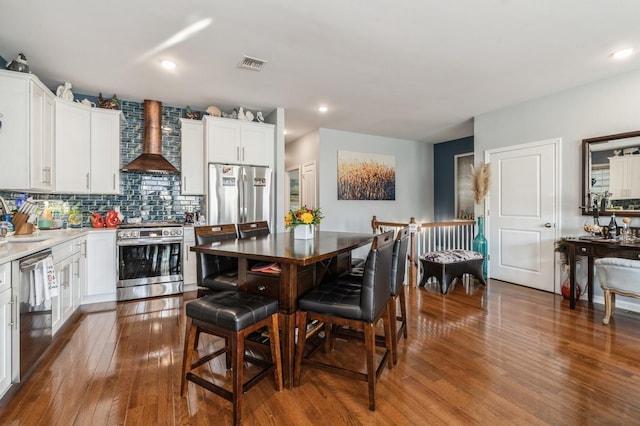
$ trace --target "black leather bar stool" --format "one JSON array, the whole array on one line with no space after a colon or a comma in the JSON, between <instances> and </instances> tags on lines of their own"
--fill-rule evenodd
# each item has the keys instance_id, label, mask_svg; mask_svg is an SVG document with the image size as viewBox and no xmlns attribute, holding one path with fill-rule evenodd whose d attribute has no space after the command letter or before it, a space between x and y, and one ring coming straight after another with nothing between
<instances>
[{"instance_id":1,"label":"black leather bar stool","mask_svg":"<svg viewBox=\"0 0 640 426\"><path fill-rule=\"evenodd\" d=\"M270 373L274 372L275 383L278 391L282 390L282 375L278 319L278 301L266 297L233 291L223 291L218 293L199 298L186 304L187 323L185 337L181 385L181 395L185 396L187 389L187 381L191 381L233 403L233 425L240 424L242 395ZM232 390L230 391L194 373L196 368L223 354L227 355L227 369L231 358ZM271 362L245 354L245 339L253 332L268 326L271 355ZM198 358L198 351L195 346L196 336L201 332L225 338L225 347ZM243 361L265 368L251 379L243 383Z\"/></svg>"},{"instance_id":2,"label":"black leather bar stool","mask_svg":"<svg viewBox=\"0 0 640 426\"><path fill-rule=\"evenodd\" d=\"M359 380L365 380L368 384L370 410L375 410L375 395L376 383L386 364L392 369L392 363L390 359L392 334L388 306L391 291L390 286L394 237L392 232L375 236L365 264L364 276L361 284L345 281L340 279L320 285L299 300L300 329L303 330L309 320L317 320L319 324L324 324L327 342L331 342L331 330L334 326L347 327L357 330L362 330L364 334L367 372L363 373L328 363L317 361L311 358L315 348L305 354L305 345L307 338L319 331L321 327L313 327L305 332L299 332L296 347L294 375L294 385L299 387L302 364ZM383 318L385 334L385 349L379 364L375 364L376 351L375 324ZM331 346L325 343L325 348Z\"/></svg>"},{"instance_id":3,"label":"black leather bar stool","mask_svg":"<svg viewBox=\"0 0 640 426\"><path fill-rule=\"evenodd\" d=\"M198 253L196 255L197 269L198 297L224 290L237 290L238 284L238 262L236 258ZM219 224L194 227L195 241L197 245L201 245L236 239L237 233L235 224Z\"/></svg>"}]
</instances>

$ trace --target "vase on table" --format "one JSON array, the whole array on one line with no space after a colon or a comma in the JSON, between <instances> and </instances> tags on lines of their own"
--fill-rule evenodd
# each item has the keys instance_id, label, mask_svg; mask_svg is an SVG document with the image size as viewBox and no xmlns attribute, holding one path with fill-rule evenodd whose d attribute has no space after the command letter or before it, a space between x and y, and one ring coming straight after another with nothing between
<instances>
[{"instance_id":1,"label":"vase on table","mask_svg":"<svg viewBox=\"0 0 640 426\"><path fill-rule=\"evenodd\" d=\"M488 246L488 242L484 235L484 216L479 216L477 220L477 234L473 240L473 251L481 253L484 257L482 272L483 274L483 278L487 279L487 264Z\"/></svg>"},{"instance_id":2,"label":"vase on table","mask_svg":"<svg viewBox=\"0 0 640 426\"><path fill-rule=\"evenodd\" d=\"M308 225L298 225L293 228L294 239L308 240L314 238L314 227L313 223Z\"/></svg>"}]
</instances>

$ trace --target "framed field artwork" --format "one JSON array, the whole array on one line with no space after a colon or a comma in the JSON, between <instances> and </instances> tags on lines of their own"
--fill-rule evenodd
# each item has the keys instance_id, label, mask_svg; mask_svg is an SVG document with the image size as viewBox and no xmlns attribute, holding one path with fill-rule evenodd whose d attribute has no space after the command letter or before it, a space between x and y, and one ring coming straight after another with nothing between
<instances>
[{"instance_id":1,"label":"framed field artwork","mask_svg":"<svg viewBox=\"0 0 640 426\"><path fill-rule=\"evenodd\" d=\"M395 156L389 155L344 151L338 151L338 200L395 200Z\"/></svg>"}]
</instances>

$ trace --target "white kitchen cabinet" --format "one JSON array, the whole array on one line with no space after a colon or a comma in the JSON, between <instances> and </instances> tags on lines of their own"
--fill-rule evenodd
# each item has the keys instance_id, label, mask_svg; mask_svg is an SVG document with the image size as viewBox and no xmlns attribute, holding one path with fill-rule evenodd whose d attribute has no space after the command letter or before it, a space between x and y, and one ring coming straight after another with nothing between
<instances>
[{"instance_id":1,"label":"white kitchen cabinet","mask_svg":"<svg viewBox=\"0 0 640 426\"><path fill-rule=\"evenodd\" d=\"M12 350L12 330L15 329L13 322L14 310L12 300L11 277L11 262L0 265L0 399L11 386Z\"/></svg>"},{"instance_id":2,"label":"white kitchen cabinet","mask_svg":"<svg viewBox=\"0 0 640 426\"><path fill-rule=\"evenodd\" d=\"M224 163L258 165L273 167L274 161L274 126L271 124L248 122L237 120L214 117L205 117L205 135L207 151L207 162L212 163Z\"/></svg>"},{"instance_id":3,"label":"white kitchen cabinet","mask_svg":"<svg viewBox=\"0 0 640 426\"><path fill-rule=\"evenodd\" d=\"M183 261L183 280L185 288L185 291L191 290L195 290L197 286L197 269L196 253L190 251L190 248L196 245L195 240L194 228L189 226L184 226ZM187 288L188 285L191 288Z\"/></svg>"},{"instance_id":4,"label":"white kitchen cabinet","mask_svg":"<svg viewBox=\"0 0 640 426\"><path fill-rule=\"evenodd\" d=\"M73 239L52 247L52 252L55 274L58 287L58 295L52 298L52 332L54 336L62 326L71 316L75 311L79 305L77 298L79 293L79 269L80 247Z\"/></svg>"},{"instance_id":5,"label":"white kitchen cabinet","mask_svg":"<svg viewBox=\"0 0 640 426\"><path fill-rule=\"evenodd\" d=\"M634 155L609 157L610 168L609 181L609 191L612 193L611 200L626 199L635 199L640 198L640 156Z\"/></svg>"},{"instance_id":6,"label":"white kitchen cabinet","mask_svg":"<svg viewBox=\"0 0 640 426\"><path fill-rule=\"evenodd\" d=\"M7 190L28 190L42 192L52 191L55 187L54 160L54 96L34 75L9 71L0 70L0 110L2 125L0 129L0 145L3 157L11 160L4 162L0 172L0 188Z\"/></svg>"},{"instance_id":7,"label":"white kitchen cabinet","mask_svg":"<svg viewBox=\"0 0 640 426\"><path fill-rule=\"evenodd\" d=\"M91 155L90 168L91 172L90 183L90 192L94 194L120 194L120 180L119 176L120 164L120 127L121 111L93 108L91 111Z\"/></svg>"},{"instance_id":8,"label":"white kitchen cabinet","mask_svg":"<svg viewBox=\"0 0 640 426\"><path fill-rule=\"evenodd\" d=\"M116 300L116 254L115 231L110 230L91 231L87 236L87 267L88 275L83 288L81 300L81 304L103 302Z\"/></svg>"},{"instance_id":9,"label":"white kitchen cabinet","mask_svg":"<svg viewBox=\"0 0 640 426\"><path fill-rule=\"evenodd\" d=\"M181 187L181 195L204 195L204 172L205 168L204 155L204 126L202 121L180 118L181 132L181 174L182 178Z\"/></svg>"},{"instance_id":10,"label":"white kitchen cabinet","mask_svg":"<svg viewBox=\"0 0 640 426\"><path fill-rule=\"evenodd\" d=\"M74 244L76 245L75 254L73 257L74 263L74 276L76 282L74 286L73 301L74 312L81 304L82 298L82 292L86 285L88 277L87 239L88 237L84 236L74 240Z\"/></svg>"},{"instance_id":11,"label":"white kitchen cabinet","mask_svg":"<svg viewBox=\"0 0 640 426\"><path fill-rule=\"evenodd\" d=\"M56 192L69 193L89 193L90 189L91 159L91 108L80 104L56 98L55 129L55 149L56 171L55 188Z\"/></svg>"}]
</instances>

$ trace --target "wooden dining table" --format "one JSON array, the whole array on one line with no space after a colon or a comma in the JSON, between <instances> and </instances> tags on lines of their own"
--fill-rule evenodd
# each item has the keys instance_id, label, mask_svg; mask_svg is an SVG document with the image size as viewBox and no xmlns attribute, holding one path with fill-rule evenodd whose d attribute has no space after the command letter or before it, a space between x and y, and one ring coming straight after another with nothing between
<instances>
[{"instance_id":1,"label":"wooden dining table","mask_svg":"<svg viewBox=\"0 0 640 426\"><path fill-rule=\"evenodd\" d=\"M234 240L194 246L190 250L199 253L238 258L238 285L240 290L256 294L261 294L278 299L281 324L282 365L284 385L292 389L295 345L296 315L299 298L323 280L350 270L351 264L351 251L371 243L373 238L373 234L340 232L316 231L313 238L308 240L293 239L293 232L276 233L261 237ZM255 271L251 269L269 263L278 263L280 269L280 273Z\"/></svg>"}]
</instances>

